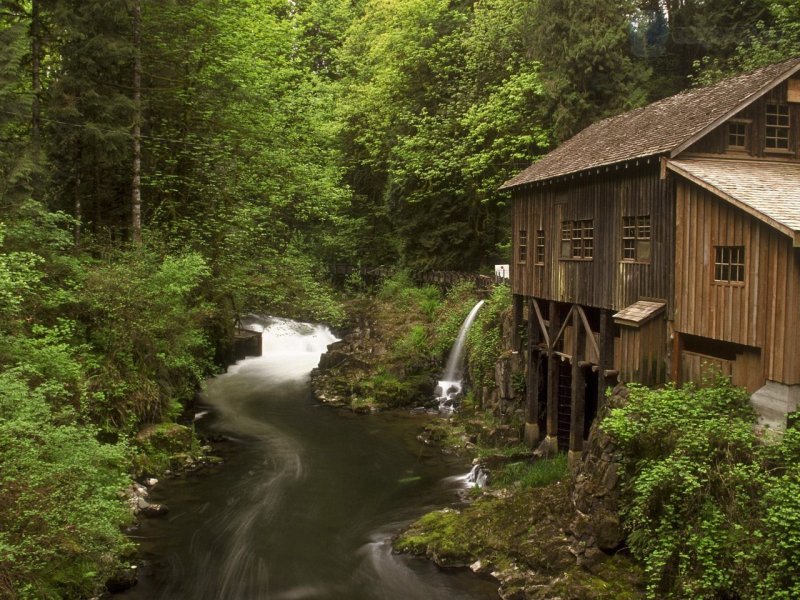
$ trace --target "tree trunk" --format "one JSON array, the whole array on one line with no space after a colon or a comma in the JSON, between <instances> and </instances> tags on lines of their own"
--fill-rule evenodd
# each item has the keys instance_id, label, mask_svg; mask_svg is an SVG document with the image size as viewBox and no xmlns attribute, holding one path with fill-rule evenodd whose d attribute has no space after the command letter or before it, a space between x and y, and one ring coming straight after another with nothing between
<instances>
[{"instance_id":1,"label":"tree trunk","mask_svg":"<svg viewBox=\"0 0 800 600\"><path fill-rule=\"evenodd\" d=\"M32 0L31 9L31 22L30 26L31 48L32 90L31 127L32 141L35 148L38 152L41 127L41 109L40 105L41 85L40 71L41 67L41 32L40 9L39 0Z\"/></svg>"},{"instance_id":2,"label":"tree trunk","mask_svg":"<svg viewBox=\"0 0 800 600\"><path fill-rule=\"evenodd\" d=\"M132 134L133 142L133 166L132 189L132 212L131 216L132 240L135 246L141 244L141 122L142 118L141 95L141 75L142 71L141 58L141 0L133 0L133 7L134 63L133 86L134 117Z\"/></svg>"},{"instance_id":3,"label":"tree trunk","mask_svg":"<svg viewBox=\"0 0 800 600\"><path fill-rule=\"evenodd\" d=\"M83 211L81 191L82 156L82 148L79 142L77 150L76 171L74 186L74 215L75 219L74 232L74 239L75 247L79 248L81 243L82 227L82 217Z\"/></svg>"}]
</instances>

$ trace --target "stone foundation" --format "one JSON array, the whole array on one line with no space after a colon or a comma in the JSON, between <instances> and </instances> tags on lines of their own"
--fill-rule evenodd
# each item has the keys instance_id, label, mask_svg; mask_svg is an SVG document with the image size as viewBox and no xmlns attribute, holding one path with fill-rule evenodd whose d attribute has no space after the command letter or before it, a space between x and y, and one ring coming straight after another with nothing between
<instances>
[{"instance_id":1,"label":"stone foundation","mask_svg":"<svg viewBox=\"0 0 800 600\"><path fill-rule=\"evenodd\" d=\"M590 569L606 554L617 550L623 543L624 537L619 516L619 505L620 495L618 475L620 468L613 441L598 425L611 409L626 404L628 389L620 383L598 412L580 460L576 460L572 476L571 499L577 515L570 525L570 550L576 557L579 564Z\"/></svg>"}]
</instances>

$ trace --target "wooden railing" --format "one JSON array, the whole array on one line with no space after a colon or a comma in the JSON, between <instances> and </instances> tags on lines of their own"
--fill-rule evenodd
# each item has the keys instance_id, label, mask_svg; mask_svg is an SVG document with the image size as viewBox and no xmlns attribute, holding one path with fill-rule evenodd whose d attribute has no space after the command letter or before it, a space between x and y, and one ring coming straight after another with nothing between
<instances>
[{"instance_id":1,"label":"wooden railing","mask_svg":"<svg viewBox=\"0 0 800 600\"><path fill-rule=\"evenodd\" d=\"M486 275L474 272L435 270L426 270L424 271L414 271L410 273L412 279L419 284L431 284L445 287L449 287L463 281L473 281L477 289L484 290L508 280L500 277ZM356 273L366 281L371 283L389 277L395 273L396 269L388 267L370 267L342 264L334 264L330 266L330 273L336 277L346 277Z\"/></svg>"}]
</instances>

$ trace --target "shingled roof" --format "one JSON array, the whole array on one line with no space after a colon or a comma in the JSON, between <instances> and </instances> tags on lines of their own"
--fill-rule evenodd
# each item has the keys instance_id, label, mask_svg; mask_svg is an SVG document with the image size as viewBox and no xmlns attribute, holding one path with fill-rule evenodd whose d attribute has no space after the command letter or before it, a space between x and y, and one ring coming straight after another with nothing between
<instances>
[{"instance_id":1,"label":"shingled roof","mask_svg":"<svg viewBox=\"0 0 800 600\"><path fill-rule=\"evenodd\" d=\"M586 170L662 154L672 155L712 129L800 69L800 57L767 66L748 73L723 80L713 85L689 90L634 110L592 124L504 184L500 189L507 189L530 183L542 181Z\"/></svg>"},{"instance_id":2,"label":"shingled roof","mask_svg":"<svg viewBox=\"0 0 800 600\"><path fill-rule=\"evenodd\" d=\"M800 245L800 164L794 163L720 159L677 159L667 161L667 167L687 179L707 189L727 201L792 238L796 245Z\"/></svg>"}]
</instances>

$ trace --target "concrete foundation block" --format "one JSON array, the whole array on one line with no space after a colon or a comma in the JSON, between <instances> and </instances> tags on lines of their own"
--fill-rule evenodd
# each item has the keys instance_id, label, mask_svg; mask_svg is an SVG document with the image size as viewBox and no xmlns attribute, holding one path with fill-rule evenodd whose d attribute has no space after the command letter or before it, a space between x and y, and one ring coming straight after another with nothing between
<instances>
[{"instance_id":1,"label":"concrete foundation block","mask_svg":"<svg viewBox=\"0 0 800 600\"><path fill-rule=\"evenodd\" d=\"M788 385L768 380L767 384L751 395L751 403L759 417L758 426L763 429L768 428L777 431L784 431L786 427L788 414L797 410L800 403L800 385Z\"/></svg>"},{"instance_id":2,"label":"concrete foundation block","mask_svg":"<svg viewBox=\"0 0 800 600\"><path fill-rule=\"evenodd\" d=\"M524 444L530 448L534 448L539 442L541 438L540 435L540 429L538 423L527 423L526 421L524 429Z\"/></svg>"}]
</instances>

